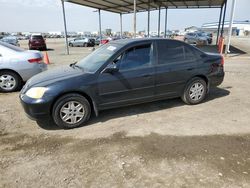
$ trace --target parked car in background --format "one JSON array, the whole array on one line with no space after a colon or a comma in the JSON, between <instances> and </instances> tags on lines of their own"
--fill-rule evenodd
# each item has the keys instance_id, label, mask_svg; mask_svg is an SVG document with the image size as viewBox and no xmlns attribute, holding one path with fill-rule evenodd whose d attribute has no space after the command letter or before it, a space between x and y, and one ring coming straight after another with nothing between
<instances>
[{"instance_id":1,"label":"parked car in background","mask_svg":"<svg viewBox=\"0 0 250 188\"><path fill-rule=\"evenodd\" d=\"M100 45L100 37L96 37L95 40L95 45Z\"/></svg>"},{"instance_id":2,"label":"parked car in background","mask_svg":"<svg viewBox=\"0 0 250 188\"><path fill-rule=\"evenodd\" d=\"M76 46L80 47L82 46L83 47L91 47L95 46L95 39L91 38L83 37L78 37L80 38L76 38L74 39L69 41L68 44L70 47L78 47Z\"/></svg>"},{"instance_id":3,"label":"parked car in background","mask_svg":"<svg viewBox=\"0 0 250 188\"><path fill-rule=\"evenodd\" d=\"M106 44L111 41L119 40L122 39L126 39L124 38L126 37L122 38L119 36L117 37L106 37L102 38L101 42L100 43L101 45Z\"/></svg>"},{"instance_id":4,"label":"parked car in background","mask_svg":"<svg viewBox=\"0 0 250 188\"><path fill-rule=\"evenodd\" d=\"M18 39L16 37L10 36L5 36L7 37L3 37L0 41L10 44L16 46L20 46L19 42L18 44Z\"/></svg>"},{"instance_id":5,"label":"parked car in background","mask_svg":"<svg viewBox=\"0 0 250 188\"><path fill-rule=\"evenodd\" d=\"M224 71L223 67L224 61L223 57L219 54L205 53L196 48L181 41L165 39L131 39L129 40L121 40L111 41L107 44L103 45L79 62L55 69L50 70L35 76L28 81L20 93L20 97L22 105L26 113L33 119L38 120L42 118L51 117L58 126L65 128L72 128L80 126L87 122L94 112L97 116L99 111L112 108L168 98L181 97L184 102L188 104L197 104L202 102L206 96L210 87L216 86L221 84L224 78Z\"/></svg>"},{"instance_id":6,"label":"parked car in background","mask_svg":"<svg viewBox=\"0 0 250 188\"><path fill-rule=\"evenodd\" d=\"M112 38L103 37L100 41L100 45L107 44L111 39Z\"/></svg>"},{"instance_id":7,"label":"parked car in background","mask_svg":"<svg viewBox=\"0 0 250 188\"><path fill-rule=\"evenodd\" d=\"M203 32L206 37L207 35L208 44L212 44L213 40L213 34L211 33Z\"/></svg>"},{"instance_id":8,"label":"parked car in background","mask_svg":"<svg viewBox=\"0 0 250 188\"><path fill-rule=\"evenodd\" d=\"M189 44L196 44L205 45L209 44L209 40L206 34L204 33L198 32L194 32L192 33L186 33L186 35L184 37L184 41Z\"/></svg>"},{"instance_id":9,"label":"parked car in background","mask_svg":"<svg viewBox=\"0 0 250 188\"><path fill-rule=\"evenodd\" d=\"M18 90L22 87L23 83L36 74L37 74L47 69L47 65L43 63L43 58L42 54L38 51L26 51L18 47L2 42L0 42L0 92L10 92Z\"/></svg>"},{"instance_id":10,"label":"parked car in background","mask_svg":"<svg viewBox=\"0 0 250 188\"><path fill-rule=\"evenodd\" d=\"M34 49L39 50L47 50L46 42L42 35L40 34L32 34L29 39L28 46L29 44L29 49L32 50Z\"/></svg>"}]
</instances>

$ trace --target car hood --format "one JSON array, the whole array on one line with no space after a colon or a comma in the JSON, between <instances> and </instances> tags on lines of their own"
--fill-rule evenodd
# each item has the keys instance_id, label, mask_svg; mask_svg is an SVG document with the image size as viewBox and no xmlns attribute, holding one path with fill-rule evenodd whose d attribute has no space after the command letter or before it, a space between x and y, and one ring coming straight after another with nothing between
<instances>
[{"instance_id":1,"label":"car hood","mask_svg":"<svg viewBox=\"0 0 250 188\"><path fill-rule=\"evenodd\" d=\"M45 86L50 84L56 81L60 81L68 78L78 76L85 73L84 72L82 69L81 69L77 67L72 67L68 65L66 66L64 66L57 68L52 69L38 74L34 76L30 79L27 82L24 89L27 88L29 88L33 86Z\"/></svg>"}]
</instances>

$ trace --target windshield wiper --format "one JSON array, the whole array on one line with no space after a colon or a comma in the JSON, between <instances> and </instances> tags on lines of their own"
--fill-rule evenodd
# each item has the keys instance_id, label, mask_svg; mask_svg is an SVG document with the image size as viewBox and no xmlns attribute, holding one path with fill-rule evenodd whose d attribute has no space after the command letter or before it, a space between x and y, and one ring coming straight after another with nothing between
<instances>
[{"instance_id":1,"label":"windshield wiper","mask_svg":"<svg viewBox=\"0 0 250 188\"><path fill-rule=\"evenodd\" d=\"M84 70L84 68L78 65L77 66L77 61L75 62L70 64L70 68L71 67L75 68L76 67L80 69Z\"/></svg>"},{"instance_id":2,"label":"windshield wiper","mask_svg":"<svg viewBox=\"0 0 250 188\"><path fill-rule=\"evenodd\" d=\"M75 61L75 62L70 64L70 67L74 67L76 65L77 61Z\"/></svg>"}]
</instances>

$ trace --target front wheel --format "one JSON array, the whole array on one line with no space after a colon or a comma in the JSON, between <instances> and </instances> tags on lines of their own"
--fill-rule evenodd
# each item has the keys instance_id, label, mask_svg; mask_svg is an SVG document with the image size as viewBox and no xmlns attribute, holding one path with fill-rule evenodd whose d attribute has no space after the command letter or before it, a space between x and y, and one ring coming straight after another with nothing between
<instances>
[{"instance_id":1,"label":"front wheel","mask_svg":"<svg viewBox=\"0 0 250 188\"><path fill-rule=\"evenodd\" d=\"M197 104L198 104L202 102L206 96L207 90L207 85L204 79L197 77L195 77L188 82L181 98L187 104L192 104L190 105Z\"/></svg>"},{"instance_id":2,"label":"front wheel","mask_svg":"<svg viewBox=\"0 0 250 188\"><path fill-rule=\"evenodd\" d=\"M12 92L16 91L21 88L22 84L22 81L20 77L16 73L9 71L0 71L0 92Z\"/></svg>"},{"instance_id":3,"label":"front wheel","mask_svg":"<svg viewBox=\"0 0 250 188\"><path fill-rule=\"evenodd\" d=\"M91 113L91 108L89 103L87 99L84 97L78 94L68 94L63 96L54 104L53 111L52 115L55 123L60 127L68 129L73 128L75 128L83 125L89 120Z\"/></svg>"}]
</instances>

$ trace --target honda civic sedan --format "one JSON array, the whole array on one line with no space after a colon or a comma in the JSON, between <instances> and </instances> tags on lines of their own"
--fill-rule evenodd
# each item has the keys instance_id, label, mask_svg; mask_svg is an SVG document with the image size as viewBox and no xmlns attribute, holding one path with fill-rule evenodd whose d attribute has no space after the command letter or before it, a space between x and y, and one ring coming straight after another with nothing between
<instances>
[{"instance_id":1,"label":"honda civic sedan","mask_svg":"<svg viewBox=\"0 0 250 188\"><path fill-rule=\"evenodd\" d=\"M28 81L20 93L20 100L25 111L31 119L38 120L44 118L51 117L57 125L63 128L74 128L86 124L92 114L98 115L99 111L107 109L170 98L181 97L184 102L191 105L197 104L202 102L206 96L210 87L220 85L224 78L224 70L223 68L224 60L222 56L218 54L205 53L190 45L180 41L164 39L131 39L129 40L120 40L114 41L102 46L80 61L66 66L50 70L35 76Z\"/></svg>"}]
</instances>

